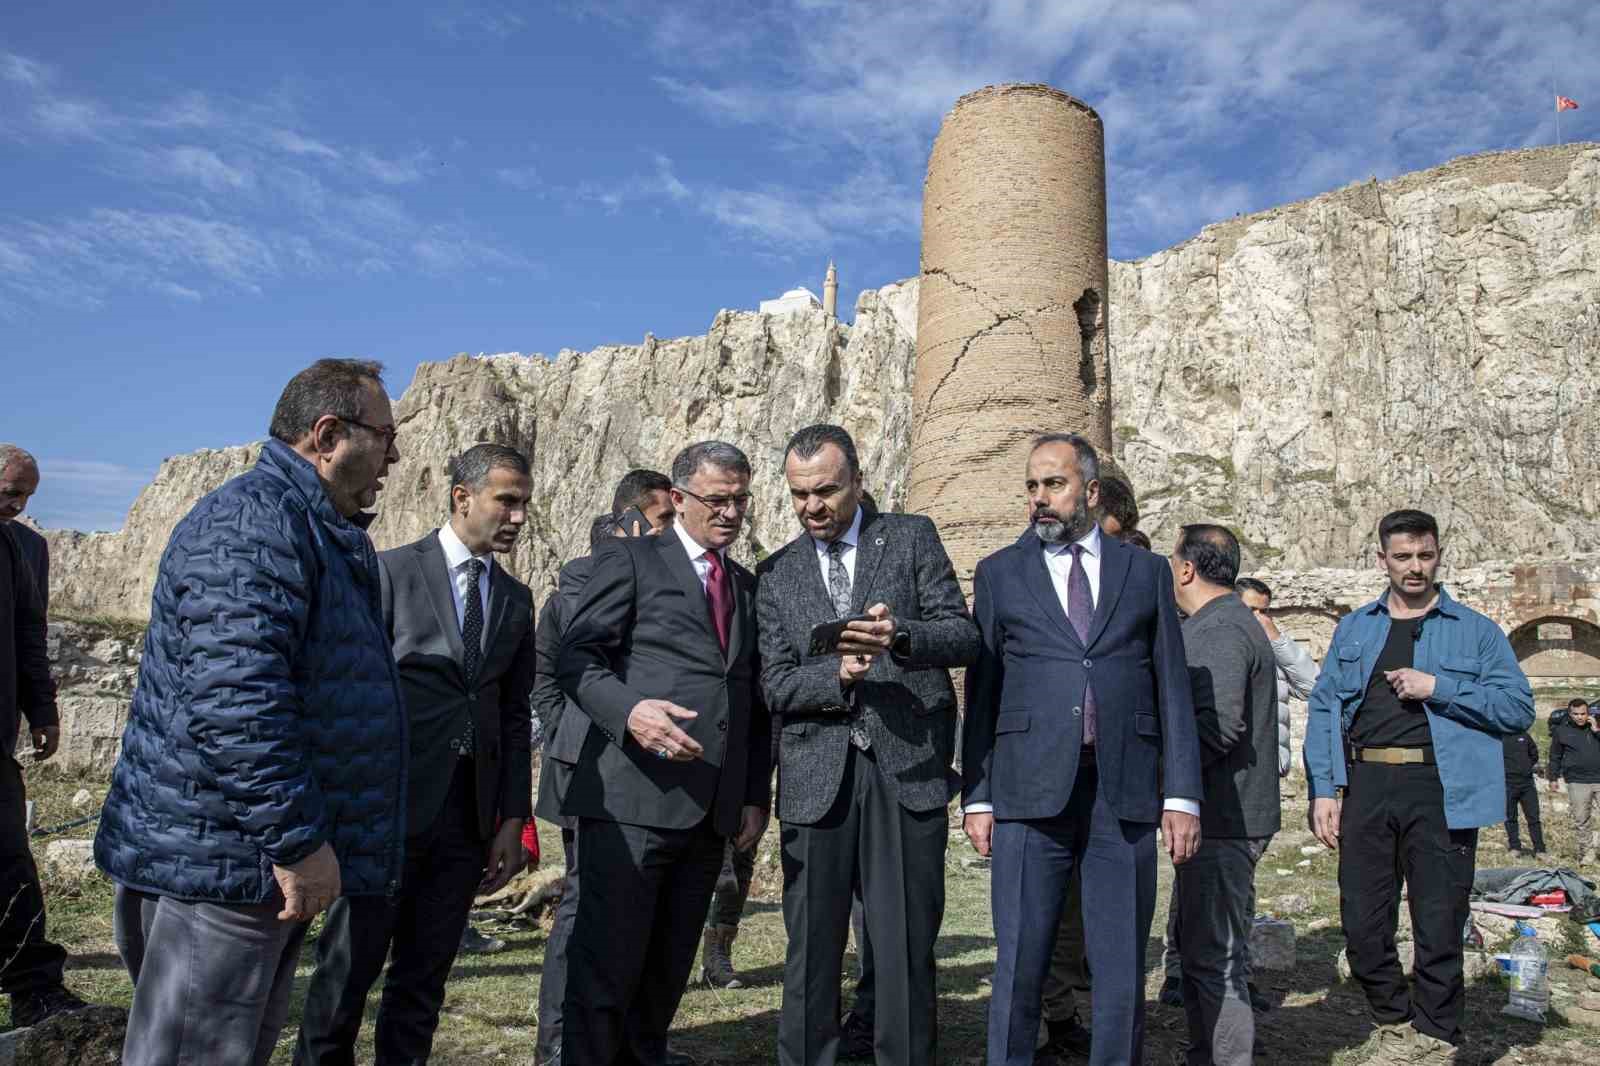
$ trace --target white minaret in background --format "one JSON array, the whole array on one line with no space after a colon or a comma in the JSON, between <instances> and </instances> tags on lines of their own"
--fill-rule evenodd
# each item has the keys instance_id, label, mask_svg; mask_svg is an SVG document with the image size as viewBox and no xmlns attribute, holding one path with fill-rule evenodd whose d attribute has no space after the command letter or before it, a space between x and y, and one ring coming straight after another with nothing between
<instances>
[{"instance_id":1,"label":"white minaret in background","mask_svg":"<svg viewBox=\"0 0 1600 1066\"><path fill-rule=\"evenodd\" d=\"M836 317L837 290L838 285L835 264L830 259L823 286L823 310L830 319Z\"/></svg>"}]
</instances>

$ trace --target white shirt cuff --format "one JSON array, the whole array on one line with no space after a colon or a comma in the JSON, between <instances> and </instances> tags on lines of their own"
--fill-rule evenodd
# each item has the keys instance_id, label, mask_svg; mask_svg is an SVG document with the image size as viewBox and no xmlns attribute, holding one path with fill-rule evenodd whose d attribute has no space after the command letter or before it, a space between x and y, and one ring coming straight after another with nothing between
<instances>
[{"instance_id":1,"label":"white shirt cuff","mask_svg":"<svg viewBox=\"0 0 1600 1066\"><path fill-rule=\"evenodd\" d=\"M962 809L963 814L984 813L992 813L994 809L992 803L977 802L964 805Z\"/></svg>"},{"instance_id":2,"label":"white shirt cuff","mask_svg":"<svg viewBox=\"0 0 1600 1066\"><path fill-rule=\"evenodd\" d=\"M1198 818L1200 814L1200 804L1193 800L1173 797L1165 799L1163 803L1163 809L1185 813Z\"/></svg>"}]
</instances>

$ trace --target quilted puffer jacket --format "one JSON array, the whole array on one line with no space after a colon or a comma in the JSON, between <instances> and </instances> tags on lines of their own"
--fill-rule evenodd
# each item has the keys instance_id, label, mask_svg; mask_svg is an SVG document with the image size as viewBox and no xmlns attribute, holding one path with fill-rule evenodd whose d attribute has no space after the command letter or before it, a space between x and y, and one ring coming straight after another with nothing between
<instances>
[{"instance_id":1,"label":"quilted puffer jacket","mask_svg":"<svg viewBox=\"0 0 1600 1066\"><path fill-rule=\"evenodd\" d=\"M406 725L396 669L382 617L376 554L364 530L336 512L312 466L281 442L270 440L255 467L199 501L175 529L161 560L138 682L95 842L95 861L115 881L130 888L191 901L259 904L277 897L271 866L293 864L329 841L338 857L345 895L390 895L398 889L404 838Z\"/></svg>"}]
</instances>

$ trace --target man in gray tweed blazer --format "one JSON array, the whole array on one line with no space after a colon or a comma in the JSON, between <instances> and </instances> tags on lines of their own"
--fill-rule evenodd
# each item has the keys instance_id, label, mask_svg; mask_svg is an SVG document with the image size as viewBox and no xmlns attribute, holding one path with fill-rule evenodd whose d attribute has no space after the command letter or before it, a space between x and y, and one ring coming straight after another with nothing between
<instances>
[{"instance_id":1,"label":"man in gray tweed blazer","mask_svg":"<svg viewBox=\"0 0 1600 1066\"><path fill-rule=\"evenodd\" d=\"M935 943L943 916L948 803L957 785L952 769L957 705L948 670L975 661L980 640L933 522L922 516L882 514L863 500L862 477L853 440L838 426L816 425L794 434L785 453L785 477L804 532L759 567L757 602L763 688L769 710L781 719L778 795L788 947L779 1040L780 1066L834 1066L839 1051L839 983L854 884L861 886L869 938L876 955L876 1061L883 1066L917 1066L937 1062ZM819 623L865 615L868 620L851 622L841 642L820 656L810 655L810 632Z\"/></svg>"}]
</instances>

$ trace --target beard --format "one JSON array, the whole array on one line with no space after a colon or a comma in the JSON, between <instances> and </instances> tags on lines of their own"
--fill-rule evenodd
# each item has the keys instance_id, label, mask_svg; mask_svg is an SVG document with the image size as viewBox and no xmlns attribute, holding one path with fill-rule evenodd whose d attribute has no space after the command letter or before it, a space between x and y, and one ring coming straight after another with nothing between
<instances>
[{"instance_id":1,"label":"beard","mask_svg":"<svg viewBox=\"0 0 1600 1066\"><path fill-rule=\"evenodd\" d=\"M1065 515L1050 508L1041 508L1035 511L1032 517L1032 529L1042 542L1049 544L1058 544L1075 542L1088 532L1092 522L1085 492L1081 494ZM1041 521L1041 519L1054 519L1054 521Z\"/></svg>"}]
</instances>

